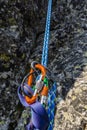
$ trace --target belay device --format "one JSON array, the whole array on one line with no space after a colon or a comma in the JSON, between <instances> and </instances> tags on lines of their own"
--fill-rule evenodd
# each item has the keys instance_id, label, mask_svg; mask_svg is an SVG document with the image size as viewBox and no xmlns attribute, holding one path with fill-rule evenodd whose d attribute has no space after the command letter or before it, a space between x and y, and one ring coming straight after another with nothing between
<instances>
[{"instance_id":1,"label":"belay device","mask_svg":"<svg viewBox=\"0 0 87 130\"><path fill-rule=\"evenodd\" d=\"M47 73L48 69L47 68L48 48L49 39L50 23L51 12L52 0L49 0L48 7L47 18L46 22L46 26L44 40L43 50L42 59L42 63L40 64L36 62L32 62L31 64L31 68L30 72L23 80L19 88L18 89L18 94L20 101L21 102L23 106L32 108L31 109L31 119L30 123L26 126L26 130L51 130L53 129L54 117L55 104L56 90L56 83L53 83L52 87L49 87L48 79L49 80ZM35 77L34 75L36 72L37 76L36 80L33 78Z\"/></svg>"}]
</instances>

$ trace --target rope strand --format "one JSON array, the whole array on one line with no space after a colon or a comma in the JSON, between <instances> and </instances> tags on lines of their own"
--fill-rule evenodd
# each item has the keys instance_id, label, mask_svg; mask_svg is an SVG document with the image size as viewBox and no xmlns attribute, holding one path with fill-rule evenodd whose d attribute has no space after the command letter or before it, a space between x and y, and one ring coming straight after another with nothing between
<instances>
[{"instance_id":1,"label":"rope strand","mask_svg":"<svg viewBox=\"0 0 87 130\"><path fill-rule=\"evenodd\" d=\"M50 26L51 15L52 5L52 0L49 0L48 7L47 15L46 24L45 33L44 38L43 51L42 56L42 60L41 64L46 67L47 66L48 56L48 50L49 40Z\"/></svg>"},{"instance_id":2,"label":"rope strand","mask_svg":"<svg viewBox=\"0 0 87 130\"><path fill-rule=\"evenodd\" d=\"M48 7L47 15L46 24L45 32L44 39L43 51L42 56L42 62L41 62L43 66L47 67L48 55L49 40L50 32L50 24L51 18L52 4L52 0L49 0ZM48 96L48 108L47 112L49 117L50 124L49 125L48 130L52 130L53 129L54 119L55 105L56 91L56 83L54 83L52 87L49 91Z\"/></svg>"}]
</instances>

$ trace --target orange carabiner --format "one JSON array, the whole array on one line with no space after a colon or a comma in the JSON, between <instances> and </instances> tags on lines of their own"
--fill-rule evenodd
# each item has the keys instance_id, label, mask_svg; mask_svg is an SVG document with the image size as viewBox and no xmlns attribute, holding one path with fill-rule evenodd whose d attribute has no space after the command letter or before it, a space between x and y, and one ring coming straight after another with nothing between
<instances>
[{"instance_id":1,"label":"orange carabiner","mask_svg":"<svg viewBox=\"0 0 87 130\"><path fill-rule=\"evenodd\" d=\"M36 63L35 68L40 70L42 74L42 78L43 80L46 75L46 69L43 65L39 64L37 64Z\"/></svg>"},{"instance_id":2,"label":"orange carabiner","mask_svg":"<svg viewBox=\"0 0 87 130\"><path fill-rule=\"evenodd\" d=\"M28 82L27 82L29 86L31 86L33 81L33 74L31 74L28 78ZM34 71L31 67L30 73L33 73Z\"/></svg>"},{"instance_id":3,"label":"orange carabiner","mask_svg":"<svg viewBox=\"0 0 87 130\"><path fill-rule=\"evenodd\" d=\"M44 96L48 96L48 87L46 86L44 86L41 92L41 95Z\"/></svg>"},{"instance_id":4,"label":"orange carabiner","mask_svg":"<svg viewBox=\"0 0 87 130\"><path fill-rule=\"evenodd\" d=\"M40 70L42 74L42 78L43 80L46 75L46 69L43 65L39 64L35 64L35 68ZM33 81L33 74L29 76L28 79L28 85L31 86ZM31 67L30 73L33 73L34 71L33 67L32 69Z\"/></svg>"},{"instance_id":5,"label":"orange carabiner","mask_svg":"<svg viewBox=\"0 0 87 130\"><path fill-rule=\"evenodd\" d=\"M38 94L36 94L36 95L31 97L31 98L27 96L25 96L25 99L27 103L32 104L35 102L36 102L36 100L38 96Z\"/></svg>"},{"instance_id":6,"label":"orange carabiner","mask_svg":"<svg viewBox=\"0 0 87 130\"><path fill-rule=\"evenodd\" d=\"M41 71L42 77L42 81L46 75L46 69L43 65L36 63L34 67L39 70ZM32 104L35 102L36 102L36 100L38 96L38 94L34 95L31 97L31 98L27 96L25 96L25 99L27 103ZM28 85L31 86L32 86L33 78L33 74L31 74L28 78ZM48 89L44 87L42 93L43 96L44 94L47 95L48 93ZM31 67L30 73L33 73L34 71L33 67L32 69Z\"/></svg>"}]
</instances>

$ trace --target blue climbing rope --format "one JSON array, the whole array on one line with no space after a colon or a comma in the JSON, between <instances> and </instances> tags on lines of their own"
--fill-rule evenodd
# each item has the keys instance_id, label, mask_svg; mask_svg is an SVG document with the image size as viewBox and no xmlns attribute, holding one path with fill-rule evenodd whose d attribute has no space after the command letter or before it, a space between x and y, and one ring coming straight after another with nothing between
<instances>
[{"instance_id":1,"label":"blue climbing rope","mask_svg":"<svg viewBox=\"0 0 87 130\"><path fill-rule=\"evenodd\" d=\"M52 7L52 0L49 0L48 7L47 15L46 24L45 33L44 38L43 51L42 56L42 60L41 64L46 67L47 67L48 55L48 48L49 42L50 28L51 15ZM56 91L56 83L54 83L52 87L49 91L48 96L48 110L47 110L50 123L48 129L48 130L52 130L53 129L54 119L55 105Z\"/></svg>"},{"instance_id":2,"label":"blue climbing rope","mask_svg":"<svg viewBox=\"0 0 87 130\"><path fill-rule=\"evenodd\" d=\"M42 56L42 60L41 64L45 66L46 67L47 66L48 52L49 36L50 30L50 24L51 16L52 4L52 0L49 0L48 7L47 15L46 24L45 33L44 38L43 51Z\"/></svg>"},{"instance_id":3,"label":"blue climbing rope","mask_svg":"<svg viewBox=\"0 0 87 130\"><path fill-rule=\"evenodd\" d=\"M57 86L55 82L52 87L49 91L48 96L48 111L47 111L50 123L49 124L48 130L53 130L54 124L55 108L55 104L56 94Z\"/></svg>"}]
</instances>

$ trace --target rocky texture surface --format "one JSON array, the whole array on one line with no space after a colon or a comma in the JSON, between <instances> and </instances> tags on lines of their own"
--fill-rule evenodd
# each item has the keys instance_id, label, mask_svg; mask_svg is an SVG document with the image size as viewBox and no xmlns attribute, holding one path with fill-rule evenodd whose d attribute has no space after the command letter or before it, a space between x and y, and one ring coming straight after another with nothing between
<instances>
[{"instance_id":1,"label":"rocky texture surface","mask_svg":"<svg viewBox=\"0 0 87 130\"><path fill-rule=\"evenodd\" d=\"M58 84L58 89L60 96L57 95L54 130L87 130L87 100L86 102L87 97L86 93L87 93L87 38L87 1L78 0L72 1L74 0L63 0L59 1L53 0L53 7L51 23L51 31L49 53L49 59L48 66L52 71L53 75L55 75L55 79ZM13 0L15 1L7 0L0 0L0 13L1 15L0 26L1 24L0 31L0 87L1 85L0 92L1 97L0 100L0 130L24 130L25 124L29 121L28 116L29 110L22 107L17 96L17 88L20 84L24 76L29 70L31 61L35 60L41 62L41 57L44 33L45 23L47 4L47 0L40 0L42 1L36 0L37 1L31 0ZM61 97L61 101L58 99Z\"/></svg>"},{"instance_id":2,"label":"rocky texture surface","mask_svg":"<svg viewBox=\"0 0 87 130\"><path fill-rule=\"evenodd\" d=\"M86 66L83 71L80 75L76 80L73 86L73 87L68 93L65 100L63 100L57 105L57 109L56 113L55 120L54 130L64 130L62 129L69 130L87 130L87 94L86 96L87 90L87 66Z\"/></svg>"},{"instance_id":3,"label":"rocky texture surface","mask_svg":"<svg viewBox=\"0 0 87 130\"><path fill-rule=\"evenodd\" d=\"M63 72L59 74L59 75L58 79L60 80L60 84L59 87L63 86L62 87L62 92L63 100L60 101L58 105L57 103L57 108L56 112L55 121L54 130L64 130L62 129L69 130L85 130L87 129L86 124L87 126L87 99L86 101L87 97L86 93L87 91L87 55L86 57L87 52L87 48L86 37L87 33L83 34L84 38L83 39L79 37L79 39L72 42L76 43L70 48L67 49L64 49L63 53L63 55L65 51L64 61L60 63L63 63L63 64L61 64L63 69L62 70ZM63 62L67 62L67 64L65 63ZM66 97L64 96L65 94L66 96ZM70 49L70 53L69 50L69 49ZM61 77L63 76L64 78ZM67 56L67 60L66 58ZM65 80L62 80L63 79Z\"/></svg>"}]
</instances>

